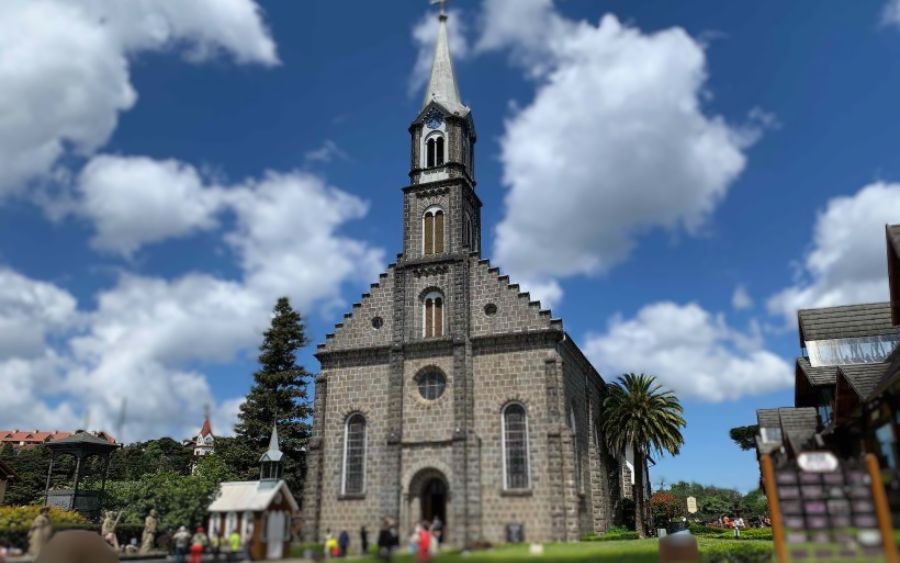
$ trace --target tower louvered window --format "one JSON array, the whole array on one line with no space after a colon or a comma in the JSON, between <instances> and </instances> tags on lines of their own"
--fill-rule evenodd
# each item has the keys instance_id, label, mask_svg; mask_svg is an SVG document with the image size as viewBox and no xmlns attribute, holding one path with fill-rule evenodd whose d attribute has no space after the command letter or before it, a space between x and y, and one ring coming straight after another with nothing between
<instances>
[{"instance_id":1,"label":"tower louvered window","mask_svg":"<svg viewBox=\"0 0 900 563\"><path fill-rule=\"evenodd\" d=\"M530 473L528 455L528 438L527 417L525 409L522 405L515 403L507 406L503 411L503 434L504 488L509 489L526 489L530 487Z\"/></svg>"},{"instance_id":2,"label":"tower louvered window","mask_svg":"<svg viewBox=\"0 0 900 563\"><path fill-rule=\"evenodd\" d=\"M362 414L357 413L348 418L345 429L344 460L344 468L342 488L343 494L361 494L364 490L365 456L366 446L366 421Z\"/></svg>"},{"instance_id":3,"label":"tower louvered window","mask_svg":"<svg viewBox=\"0 0 900 563\"><path fill-rule=\"evenodd\" d=\"M444 146L445 142L443 137L437 137L435 145L435 160L436 166L440 166L444 164Z\"/></svg>"},{"instance_id":4,"label":"tower louvered window","mask_svg":"<svg viewBox=\"0 0 900 563\"><path fill-rule=\"evenodd\" d=\"M423 255L431 255L444 252L444 212L438 208L427 210L423 219Z\"/></svg>"},{"instance_id":5,"label":"tower louvered window","mask_svg":"<svg viewBox=\"0 0 900 563\"><path fill-rule=\"evenodd\" d=\"M426 338L435 337L440 337L444 335L444 328L443 299L439 293L434 292L426 296L424 303L424 335Z\"/></svg>"}]
</instances>

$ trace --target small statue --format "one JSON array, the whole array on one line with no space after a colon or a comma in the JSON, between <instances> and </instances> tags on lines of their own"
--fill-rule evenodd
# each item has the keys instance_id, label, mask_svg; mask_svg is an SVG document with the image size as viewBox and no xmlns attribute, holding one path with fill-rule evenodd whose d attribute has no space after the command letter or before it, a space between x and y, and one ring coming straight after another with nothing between
<instances>
[{"instance_id":1,"label":"small statue","mask_svg":"<svg viewBox=\"0 0 900 563\"><path fill-rule=\"evenodd\" d=\"M155 509L151 509L150 514L146 517L142 536L142 540L139 553L144 554L151 552L154 546L156 532L157 530L157 513Z\"/></svg>"},{"instance_id":2,"label":"small statue","mask_svg":"<svg viewBox=\"0 0 900 563\"><path fill-rule=\"evenodd\" d=\"M115 531L122 512L117 514L113 511L104 511L104 518L101 525L101 536L114 550L118 552L120 548Z\"/></svg>"},{"instance_id":3,"label":"small statue","mask_svg":"<svg viewBox=\"0 0 900 563\"><path fill-rule=\"evenodd\" d=\"M49 540L52 534L52 525L49 518L49 507L43 506L31 525L29 531L29 554L36 558L40 553L44 546Z\"/></svg>"}]
</instances>

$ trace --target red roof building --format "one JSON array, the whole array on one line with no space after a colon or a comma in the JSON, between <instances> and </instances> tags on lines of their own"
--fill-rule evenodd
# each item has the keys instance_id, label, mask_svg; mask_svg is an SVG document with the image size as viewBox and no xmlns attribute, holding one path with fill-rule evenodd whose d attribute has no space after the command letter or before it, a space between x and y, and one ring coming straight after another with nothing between
<instances>
[{"instance_id":1,"label":"red roof building","mask_svg":"<svg viewBox=\"0 0 900 563\"><path fill-rule=\"evenodd\" d=\"M44 444L61 440L69 437L79 431L77 430L72 432L55 430L54 431L28 430L4 430L0 429L0 447L10 443L15 449L24 448L29 448ZM96 432L95 435L105 440L111 444L117 443L114 437L104 432Z\"/></svg>"}]
</instances>

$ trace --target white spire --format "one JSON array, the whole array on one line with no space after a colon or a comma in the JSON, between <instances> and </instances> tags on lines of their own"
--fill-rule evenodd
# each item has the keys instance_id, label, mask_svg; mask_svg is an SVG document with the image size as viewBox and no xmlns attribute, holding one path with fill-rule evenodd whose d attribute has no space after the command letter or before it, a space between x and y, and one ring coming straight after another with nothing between
<instances>
[{"instance_id":1,"label":"white spire","mask_svg":"<svg viewBox=\"0 0 900 563\"><path fill-rule=\"evenodd\" d=\"M430 78L425 93L423 108L433 101L437 102L453 113L461 115L468 113L468 108L461 103L460 95L453 68L447 29L447 16L443 9L442 3L442 10L439 16L439 27L435 47L433 63Z\"/></svg>"},{"instance_id":2,"label":"white spire","mask_svg":"<svg viewBox=\"0 0 900 563\"><path fill-rule=\"evenodd\" d=\"M261 457L260 462L280 462L283 455L280 449L277 431L277 425L273 424L272 432L268 449Z\"/></svg>"}]
</instances>

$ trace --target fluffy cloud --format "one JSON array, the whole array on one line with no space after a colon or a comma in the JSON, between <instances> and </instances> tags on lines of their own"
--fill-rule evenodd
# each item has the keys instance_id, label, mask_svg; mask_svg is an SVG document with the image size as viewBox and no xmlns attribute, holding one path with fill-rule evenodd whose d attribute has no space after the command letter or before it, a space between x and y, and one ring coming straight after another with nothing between
<instances>
[{"instance_id":1,"label":"fluffy cloud","mask_svg":"<svg viewBox=\"0 0 900 563\"><path fill-rule=\"evenodd\" d=\"M556 13L552 0L486 0L483 32L476 47L482 51L506 48L537 85L534 99L507 118L501 144L504 183L510 188L505 199L506 215L498 227L495 250L499 261L528 286L548 288L559 295L558 279L569 275L602 273L627 257L641 231L656 227L696 232L745 166L744 149L760 135L757 126L732 127L719 116L705 115L702 106L707 75L704 47L678 27L650 34L622 24L612 15L603 16L598 25L568 20Z\"/></svg>"},{"instance_id":2,"label":"fluffy cloud","mask_svg":"<svg viewBox=\"0 0 900 563\"><path fill-rule=\"evenodd\" d=\"M434 12L429 11L415 24L412 30L412 37L417 49L417 56L412 73L409 78L408 90L411 96L423 88L426 84L430 74L438 28L438 20ZM456 10L449 10L448 15L448 29L450 45L454 60L459 61L468 58L471 52L466 36L466 27L463 19Z\"/></svg>"},{"instance_id":3,"label":"fluffy cloud","mask_svg":"<svg viewBox=\"0 0 900 563\"><path fill-rule=\"evenodd\" d=\"M129 255L144 244L187 234L197 229L207 229L216 225L215 215L223 205L221 190L205 187L199 173L193 168L173 160L159 161L144 157L121 157L101 155L92 159L81 172L77 183L78 197L77 212L91 220L97 230L91 244L100 249Z\"/></svg>"},{"instance_id":4,"label":"fluffy cloud","mask_svg":"<svg viewBox=\"0 0 900 563\"><path fill-rule=\"evenodd\" d=\"M616 316L611 320L605 334L588 334L585 351L609 381L626 372L642 372L655 375L665 386L677 392L680 397L716 402L769 392L790 386L793 380L792 369L783 359L765 349L759 331L754 327L745 332L729 327L722 315L714 315L695 304L682 305L669 302L662 302L644 306L632 320Z\"/></svg>"},{"instance_id":5,"label":"fluffy cloud","mask_svg":"<svg viewBox=\"0 0 900 563\"><path fill-rule=\"evenodd\" d=\"M831 199L817 217L814 229L812 247L800 264L796 282L770 298L767 305L770 312L784 317L789 326L795 324L797 309L882 301L888 300L885 261L885 225L900 223L900 185L878 182L865 187L852 196Z\"/></svg>"},{"instance_id":6,"label":"fluffy cloud","mask_svg":"<svg viewBox=\"0 0 900 563\"><path fill-rule=\"evenodd\" d=\"M170 279L122 273L114 286L96 295L96 309L80 312L79 329L66 332L65 376L52 388L66 397L60 404L71 411L87 409L96 425L114 429L123 398L128 400L127 440L162 434L187 435L196 430L198 407L211 403L217 427L228 431L242 399L233 399L217 404L206 378L193 367L199 362L227 362L257 345L270 319L271 306L279 295L289 296L294 306L306 312L317 307L341 304L341 285L347 281L367 282L375 278L385 259L382 250L339 234L341 226L368 213L367 202L326 184L317 176L303 172L273 173L232 185L207 184L198 170L182 162L104 155L93 158L78 181L80 195L73 208L96 223L96 246L129 253L146 244L216 224L218 214L229 211L233 219L222 236L234 253L241 273L233 280L197 272ZM59 327L75 313L74 299L52 286L0 271L14 282L3 286L16 301L7 307L0 289L0 312L26 311L18 316L6 315L20 325L33 327L37 320ZM33 335L35 351L47 347L43 332L36 328Z\"/></svg>"},{"instance_id":7,"label":"fluffy cloud","mask_svg":"<svg viewBox=\"0 0 900 563\"><path fill-rule=\"evenodd\" d=\"M52 284L31 279L9 269L0 267L0 357L10 357L29 358L43 354L45 338L48 332L66 327L75 320L76 310L76 301L70 293Z\"/></svg>"},{"instance_id":8,"label":"fluffy cloud","mask_svg":"<svg viewBox=\"0 0 900 563\"><path fill-rule=\"evenodd\" d=\"M89 155L105 143L116 127L119 113L132 107L138 97L130 81L128 57L141 51L179 49L195 62L223 51L229 53L239 62L271 65L278 62L274 44L263 24L259 8L253 0L201 0L187 3L176 0L136 0L125 2L106 0L4 0L0 5L0 52L4 53L0 73L0 158L0 196L20 190L27 181L45 176L64 154Z\"/></svg>"}]
</instances>

